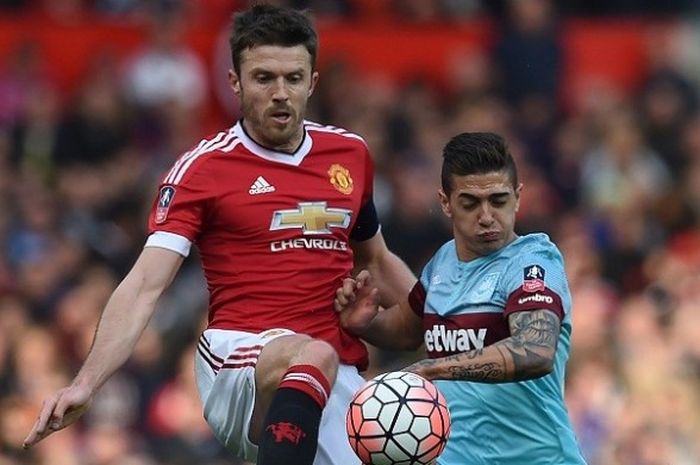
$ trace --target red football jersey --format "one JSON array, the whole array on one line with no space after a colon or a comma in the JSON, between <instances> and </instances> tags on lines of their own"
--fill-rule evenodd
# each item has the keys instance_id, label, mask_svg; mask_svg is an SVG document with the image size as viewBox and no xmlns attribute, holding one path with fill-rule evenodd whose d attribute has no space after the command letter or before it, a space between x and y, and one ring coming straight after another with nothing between
<instances>
[{"instance_id":1,"label":"red football jersey","mask_svg":"<svg viewBox=\"0 0 700 465\"><path fill-rule=\"evenodd\" d=\"M259 145L246 134L240 122L231 128L202 141L178 160L164 178L149 218L149 237L145 246L165 247L187 256L192 242L198 247L210 295L208 324L210 328L229 329L257 332L274 328L285 328L327 341L336 349L343 363L366 366L367 355L364 343L340 328L333 304L336 290L353 267L353 254L348 242L360 210L372 197L373 166L366 145L360 137L344 130L306 121L304 141L294 154L279 153Z\"/></svg>"}]
</instances>

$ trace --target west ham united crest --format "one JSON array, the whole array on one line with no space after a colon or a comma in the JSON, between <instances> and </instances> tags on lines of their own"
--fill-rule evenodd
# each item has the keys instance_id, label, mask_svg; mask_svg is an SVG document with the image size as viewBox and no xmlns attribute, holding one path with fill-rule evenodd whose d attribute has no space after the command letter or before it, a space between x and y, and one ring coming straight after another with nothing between
<instances>
[{"instance_id":1,"label":"west ham united crest","mask_svg":"<svg viewBox=\"0 0 700 465\"><path fill-rule=\"evenodd\" d=\"M331 184L339 191L344 194L348 195L352 193L353 189L353 181L350 175L349 170L338 164L334 164L329 168L328 172L330 179Z\"/></svg>"},{"instance_id":2,"label":"west ham united crest","mask_svg":"<svg viewBox=\"0 0 700 465\"><path fill-rule=\"evenodd\" d=\"M175 193L175 188L171 186L165 186L160 189L158 201L155 214L155 222L159 224L164 222L167 218L168 211L174 197Z\"/></svg>"},{"instance_id":3,"label":"west ham united crest","mask_svg":"<svg viewBox=\"0 0 700 465\"><path fill-rule=\"evenodd\" d=\"M524 268L523 273L524 275L522 289L526 292L532 293L545 290L545 271L540 265L531 265Z\"/></svg>"}]
</instances>

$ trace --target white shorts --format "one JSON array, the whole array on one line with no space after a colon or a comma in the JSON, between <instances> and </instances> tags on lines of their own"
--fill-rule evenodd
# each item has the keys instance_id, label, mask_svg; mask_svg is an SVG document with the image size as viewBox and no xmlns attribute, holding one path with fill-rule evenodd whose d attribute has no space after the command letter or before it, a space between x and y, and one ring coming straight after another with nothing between
<instances>
[{"instance_id":1,"label":"white shorts","mask_svg":"<svg viewBox=\"0 0 700 465\"><path fill-rule=\"evenodd\" d=\"M295 333L289 330L279 329L268 330L257 334L231 330L207 329L200 338L195 357L195 372L197 384L204 411L204 417L218 439L235 455L247 461L256 462L258 447L249 440L249 426L255 402L255 366L262 347L277 337ZM318 448L313 465L359 465L360 461L349 446L345 424L345 415L352 396L365 382L354 366L341 364L327 404L323 410L319 432Z\"/></svg>"}]
</instances>

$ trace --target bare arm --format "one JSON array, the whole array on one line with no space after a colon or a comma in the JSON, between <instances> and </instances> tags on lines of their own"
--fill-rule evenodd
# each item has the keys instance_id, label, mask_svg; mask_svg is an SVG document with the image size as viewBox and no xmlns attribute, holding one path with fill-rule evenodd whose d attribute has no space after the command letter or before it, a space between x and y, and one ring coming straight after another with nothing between
<instances>
[{"instance_id":1,"label":"bare arm","mask_svg":"<svg viewBox=\"0 0 700 465\"><path fill-rule=\"evenodd\" d=\"M409 366L404 370L414 372L430 379L438 379L472 381L488 383L497 383L517 381L537 378L548 374L552 370L560 329L560 321L556 314L548 310L515 312L509 316L509 323L511 336L485 348L435 359L426 359Z\"/></svg>"},{"instance_id":2,"label":"bare arm","mask_svg":"<svg viewBox=\"0 0 700 465\"><path fill-rule=\"evenodd\" d=\"M380 290L380 305L387 308L399 303L406 297L417 280L415 276L404 262L387 248L385 241L380 230L373 238L360 242L353 242L353 249L355 256L355 270L367 269L371 273L373 284Z\"/></svg>"},{"instance_id":3,"label":"bare arm","mask_svg":"<svg viewBox=\"0 0 700 465\"><path fill-rule=\"evenodd\" d=\"M149 247L144 249L134 266L113 293L104 309L96 331L91 349L81 369L71 385L59 391L44 402L41 412L32 430L24 441L24 446L29 447L50 434L71 424L87 409L96 391L130 356L136 343L154 312L156 303L161 294L172 281L183 261L183 257L175 252L155 247Z\"/></svg>"},{"instance_id":4,"label":"bare arm","mask_svg":"<svg viewBox=\"0 0 700 465\"><path fill-rule=\"evenodd\" d=\"M410 350L418 348L422 342L422 319L411 310L407 297L403 297L399 303L385 309L379 309L379 290L373 285L370 274L367 270L363 270L354 278L348 278L344 280L343 285L337 292L335 306L340 315L340 322L343 327L352 333L361 337L368 342L380 348L395 350Z\"/></svg>"},{"instance_id":5,"label":"bare arm","mask_svg":"<svg viewBox=\"0 0 700 465\"><path fill-rule=\"evenodd\" d=\"M421 318L412 311L406 298L404 298L399 304L387 309L380 311L362 335L363 339L380 348L392 350L416 350L423 342L423 328Z\"/></svg>"},{"instance_id":6,"label":"bare arm","mask_svg":"<svg viewBox=\"0 0 700 465\"><path fill-rule=\"evenodd\" d=\"M171 283L183 260L181 255L166 249L155 247L146 247L143 251L132 269L115 290L106 305L99 322L91 349L81 369L75 379L73 384L84 384L96 391L129 358L135 345L153 314L158 299L162 293Z\"/></svg>"}]
</instances>

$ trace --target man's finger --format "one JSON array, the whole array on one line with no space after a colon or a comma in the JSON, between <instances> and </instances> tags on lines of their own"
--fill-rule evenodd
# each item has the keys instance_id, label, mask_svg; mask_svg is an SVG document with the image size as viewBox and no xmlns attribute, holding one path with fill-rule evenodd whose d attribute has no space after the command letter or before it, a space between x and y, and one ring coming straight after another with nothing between
<instances>
[{"instance_id":1,"label":"man's finger","mask_svg":"<svg viewBox=\"0 0 700 465\"><path fill-rule=\"evenodd\" d=\"M371 276L368 270L361 270L355 278L357 282L357 288L360 288L365 286L369 284L371 277Z\"/></svg>"},{"instance_id":2,"label":"man's finger","mask_svg":"<svg viewBox=\"0 0 700 465\"><path fill-rule=\"evenodd\" d=\"M337 303L341 308L341 310L344 306L348 305L349 301L345 294L344 294L344 289L340 288L336 290L336 296L335 303Z\"/></svg>"},{"instance_id":3,"label":"man's finger","mask_svg":"<svg viewBox=\"0 0 700 465\"><path fill-rule=\"evenodd\" d=\"M30 432L23 442L23 447L27 448L31 446L42 439L51 432L48 428L48 424L58 400L58 396L53 396L46 400L43 405L40 413Z\"/></svg>"},{"instance_id":4,"label":"man's finger","mask_svg":"<svg viewBox=\"0 0 700 465\"><path fill-rule=\"evenodd\" d=\"M354 295L356 288L356 281L351 278L344 278L342 286L342 292L345 297L350 301L354 301Z\"/></svg>"},{"instance_id":5,"label":"man's finger","mask_svg":"<svg viewBox=\"0 0 700 465\"><path fill-rule=\"evenodd\" d=\"M27 449L34 445L53 432L51 429L47 429L40 433L34 428L23 442L23 449Z\"/></svg>"},{"instance_id":6,"label":"man's finger","mask_svg":"<svg viewBox=\"0 0 700 465\"><path fill-rule=\"evenodd\" d=\"M48 434L47 431L49 431L45 422L39 417L34 424L31 430L23 442L23 446L25 449L30 447L35 444Z\"/></svg>"},{"instance_id":7,"label":"man's finger","mask_svg":"<svg viewBox=\"0 0 700 465\"><path fill-rule=\"evenodd\" d=\"M66 396L62 396L58 401L54 409L50 424L51 428L55 431L63 428L67 420L66 413L70 406L70 402L66 398Z\"/></svg>"}]
</instances>

